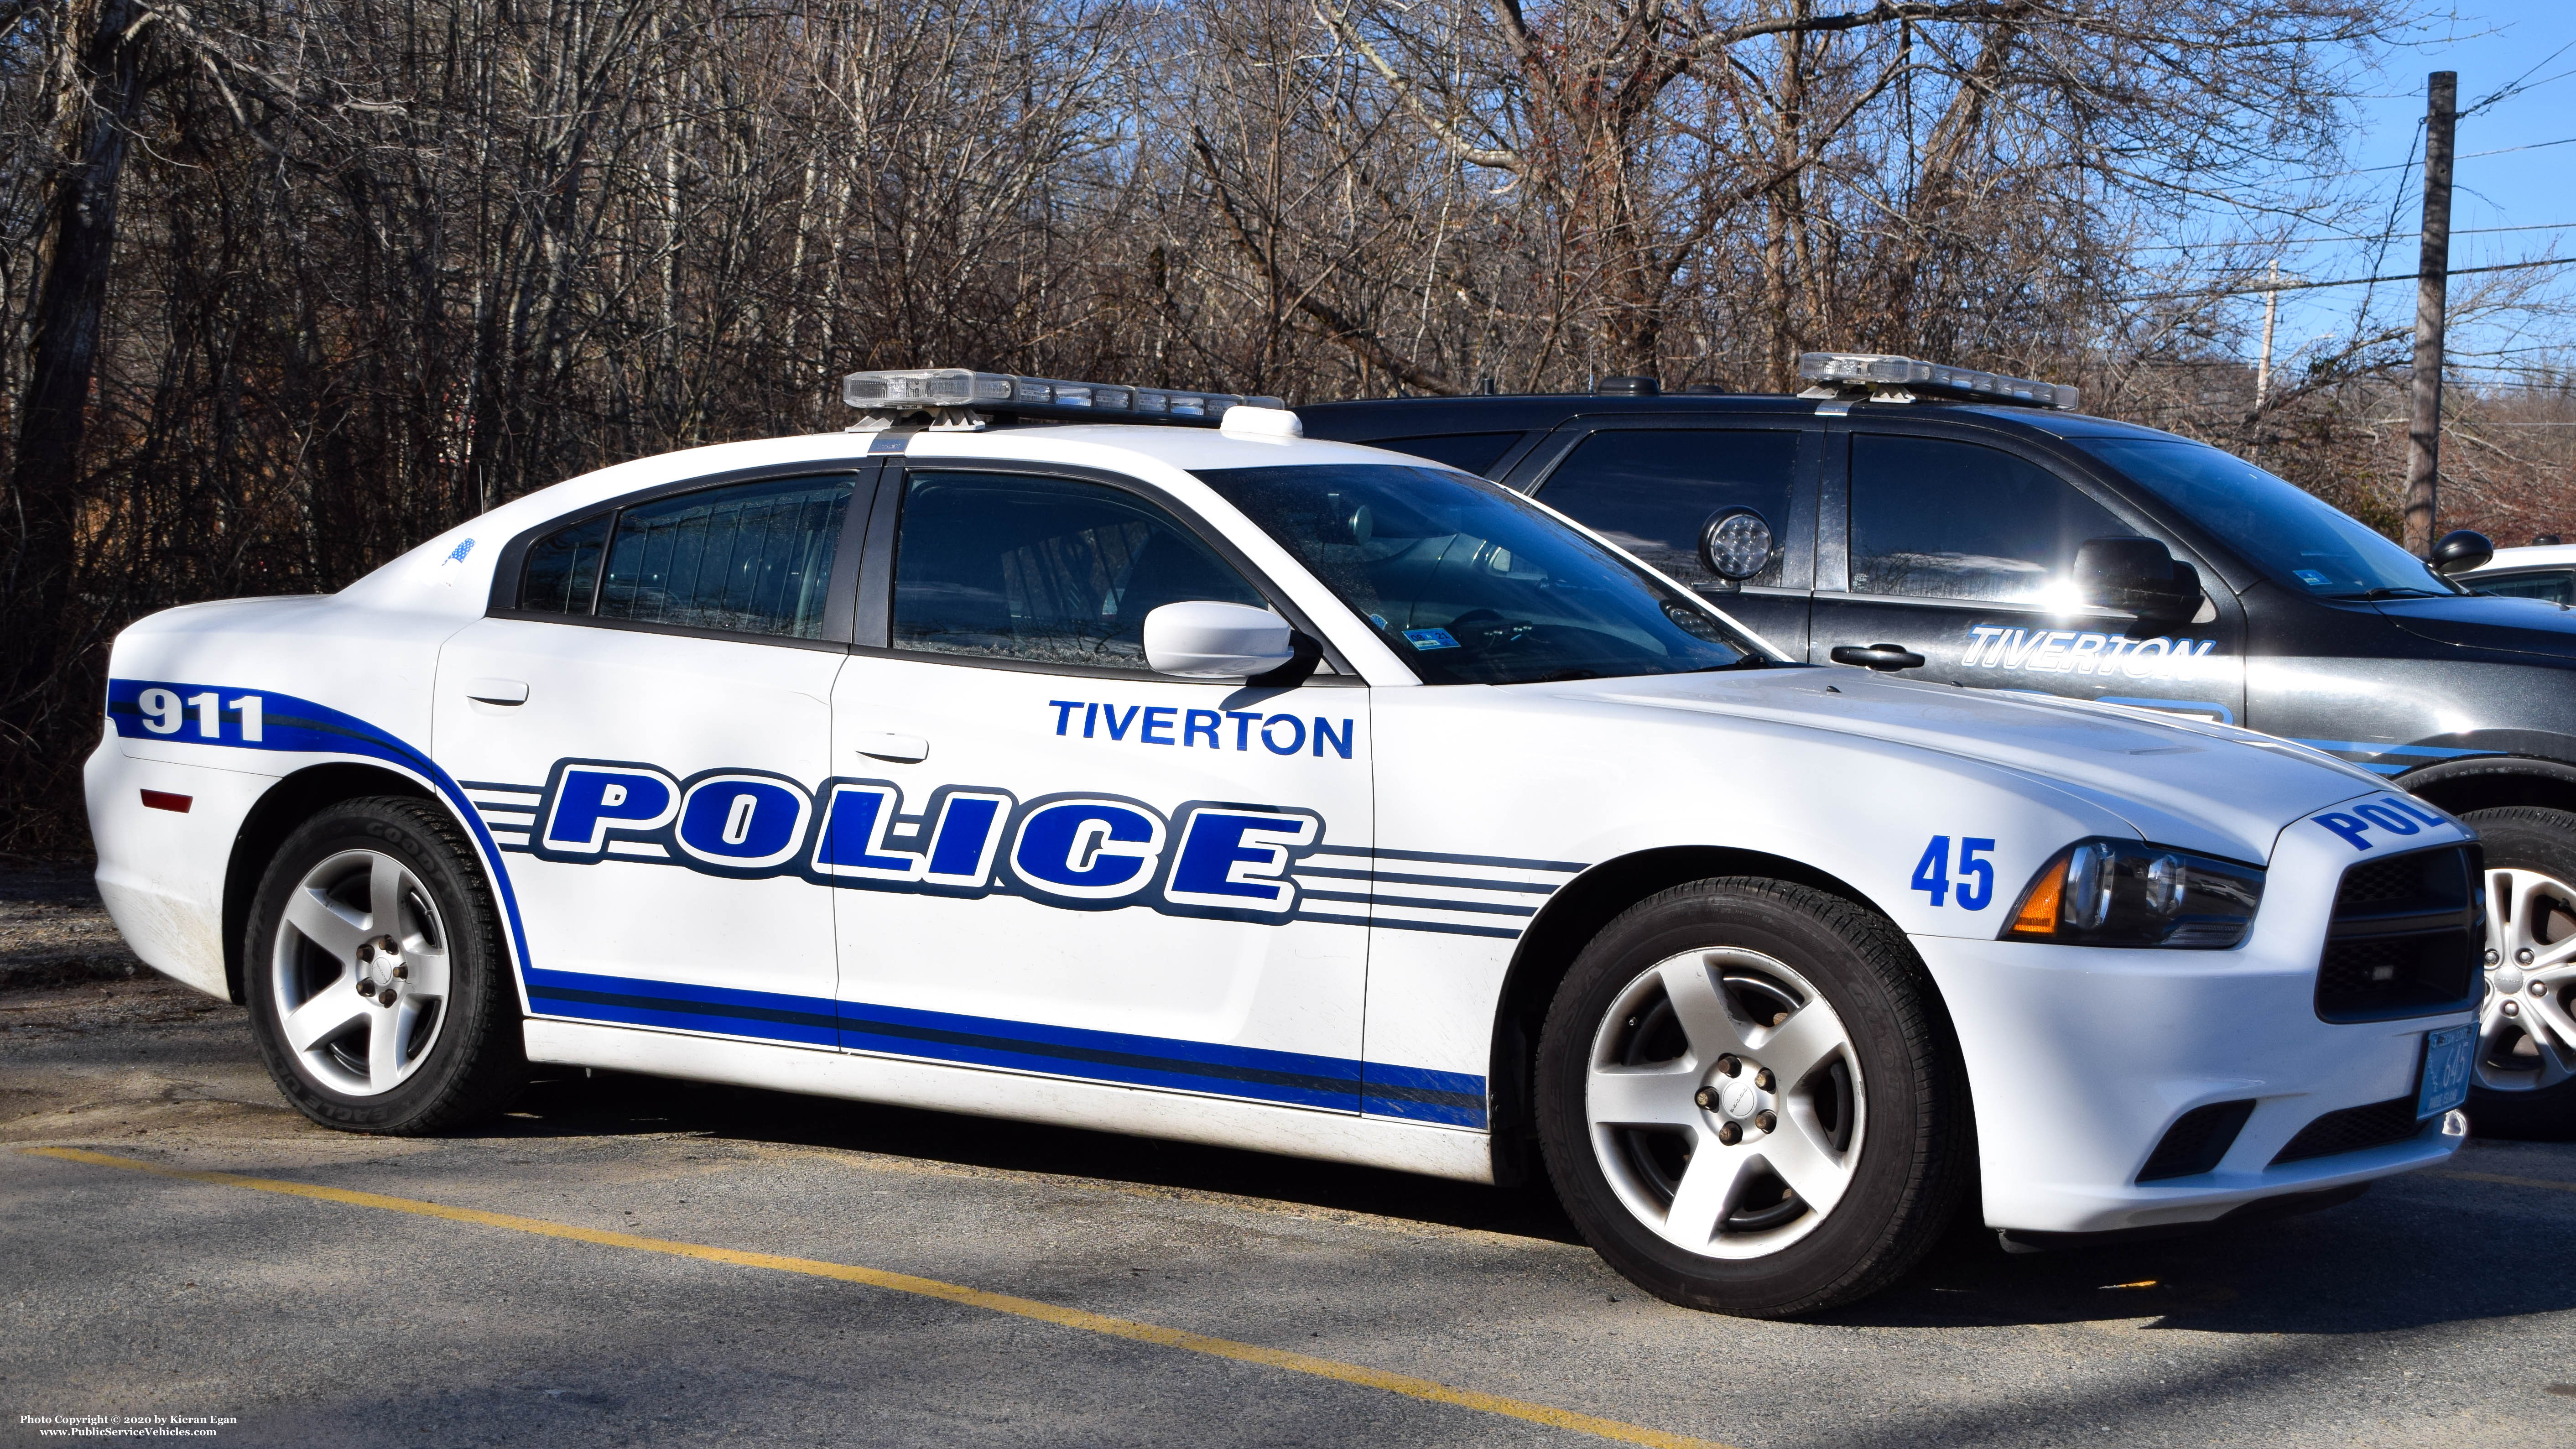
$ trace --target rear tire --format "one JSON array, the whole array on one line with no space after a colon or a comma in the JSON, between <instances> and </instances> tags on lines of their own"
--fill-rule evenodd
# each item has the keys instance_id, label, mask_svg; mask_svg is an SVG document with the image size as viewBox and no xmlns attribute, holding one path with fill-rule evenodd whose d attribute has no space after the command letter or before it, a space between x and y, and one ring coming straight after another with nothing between
<instances>
[{"instance_id":1,"label":"rear tire","mask_svg":"<svg viewBox=\"0 0 2576 1449\"><path fill-rule=\"evenodd\" d=\"M2557 1139L2576 1133L2576 813L2537 807L2500 807L2463 816L2482 836L2487 870L2488 955L2468 1113L2473 1131L2489 1137Z\"/></svg>"},{"instance_id":2,"label":"rear tire","mask_svg":"<svg viewBox=\"0 0 2576 1449\"><path fill-rule=\"evenodd\" d=\"M496 912L469 845L451 820L430 802L403 796L342 801L307 821L283 842L257 890L243 949L245 995L262 1058L286 1098L316 1123L344 1130L400 1135L431 1134L487 1116L505 1106L527 1077L520 1014Z\"/></svg>"},{"instance_id":3,"label":"rear tire","mask_svg":"<svg viewBox=\"0 0 2576 1449\"><path fill-rule=\"evenodd\" d=\"M1853 902L1795 883L1727 877L1690 883L1649 898L1612 921L1585 949L1558 990L1541 1036L1536 1086L1537 1126L1551 1179L1569 1216L1604 1259L1641 1288L1676 1304L1755 1318L1815 1312L1877 1293L1915 1265L1946 1230L1973 1179L1973 1137L1964 1068L1926 972L1893 923Z\"/></svg>"}]
</instances>

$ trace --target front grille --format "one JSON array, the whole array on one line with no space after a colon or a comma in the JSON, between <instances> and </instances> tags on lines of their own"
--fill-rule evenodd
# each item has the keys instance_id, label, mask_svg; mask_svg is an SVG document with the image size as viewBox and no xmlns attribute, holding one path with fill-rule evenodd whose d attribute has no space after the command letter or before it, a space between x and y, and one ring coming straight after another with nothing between
<instances>
[{"instance_id":1,"label":"front grille","mask_svg":"<svg viewBox=\"0 0 2576 1449\"><path fill-rule=\"evenodd\" d=\"M2412 1095L2378 1103L2326 1112L2301 1130L2271 1161L2274 1165L2359 1151L2408 1140L2423 1130L2424 1122L2415 1116L2416 1099Z\"/></svg>"},{"instance_id":2,"label":"front grille","mask_svg":"<svg viewBox=\"0 0 2576 1449\"><path fill-rule=\"evenodd\" d=\"M2213 1172L2246 1123L2257 1103L2249 1099L2204 1105L2185 1113L2170 1127L2136 1177L2141 1183Z\"/></svg>"},{"instance_id":3,"label":"front grille","mask_svg":"<svg viewBox=\"0 0 2576 1449\"><path fill-rule=\"evenodd\" d=\"M2321 1019L2337 1022L2382 1020L2467 1009L2478 987L2485 934L2482 853L2476 845L2441 847L2356 865L2343 876L2319 967L2314 1009Z\"/></svg>"}]
</instances>

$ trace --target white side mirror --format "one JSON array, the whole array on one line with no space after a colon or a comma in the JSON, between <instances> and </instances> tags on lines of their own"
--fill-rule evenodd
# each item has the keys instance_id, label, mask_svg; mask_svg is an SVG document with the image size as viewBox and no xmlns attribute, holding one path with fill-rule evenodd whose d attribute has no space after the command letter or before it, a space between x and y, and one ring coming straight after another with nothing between
<instances>
[{"instance_id":1,"label":"white side mirror","mask_svg":"<svg viewBox=\"0 0 2576 1449\"><path fill-rule=\"evenodd\" d=\"M1289 663L1293 656L1291 625L1278 615L1265 609L1214 601L1189 601L1163 605L1149 612L1143 624L1143 642L1147 662L1155 672L1186 678L1229 678L1262 675Z\"/></svg>"}]
</instances>

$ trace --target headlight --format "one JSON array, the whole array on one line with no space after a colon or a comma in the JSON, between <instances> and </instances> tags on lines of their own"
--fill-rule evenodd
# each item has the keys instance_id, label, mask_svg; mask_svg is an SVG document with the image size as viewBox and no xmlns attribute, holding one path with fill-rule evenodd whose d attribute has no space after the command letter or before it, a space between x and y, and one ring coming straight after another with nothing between
<instances>
[{"instance_id":1,"label":"headlight","mask_svg":"<svg viewBox=\"0 0 2576 1449\"><path fill-rule=\"evenodd\" d=\"M2261 896L2265 874L2260 868L2157 845L2097 838L2077 842L2056 856L2027 887L2000 939L2104 946L2221 949L2238 946L2249 929Z\"/></svg>"}]
</instances>

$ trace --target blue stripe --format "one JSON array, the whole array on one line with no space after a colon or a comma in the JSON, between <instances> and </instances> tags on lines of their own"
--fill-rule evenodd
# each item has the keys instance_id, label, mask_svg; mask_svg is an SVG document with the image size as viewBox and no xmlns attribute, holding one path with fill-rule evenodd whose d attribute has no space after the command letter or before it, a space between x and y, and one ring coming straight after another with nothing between
<instances>
[{"instance_id":1,"label":"blue stripe","mask_svg":"<svg viewBox=\"0 0 2576 1449\"><path fill-rule=\"evenodd\" d=\"M423 752L367 722L300 697L254 688L230 688L120 678L109 681L108 717L121 737L277 752L355 755L397 764L426 779L447 798L483 853L502 902L523 977L530 967L525 929L512 883L500 857L501 850L462 787ZM141 693L154 688L170 689L184 698L212 690L220 701L254 694L262 700L262 738L254 742L243 737L244 724L237 709L220 712L218 738L193 737L199 722L196 710L186 710L180 730L165 735L146 728L140 704Z\"/></svg>"},{"instance_id":2,"label":"blue stripe","mask_svg":"<svg viewBox=\"0 0 2576 1449\"><path fill-rule=\"evenodd\" d=\"M687 1030L1027 1072L1482 1129L1487 1121L1482 1076L1317 1055L918 1010L814 997L551 970L531 971L530 998L547 1015L621 1024Z\"/></svg>"}]
</instances>

